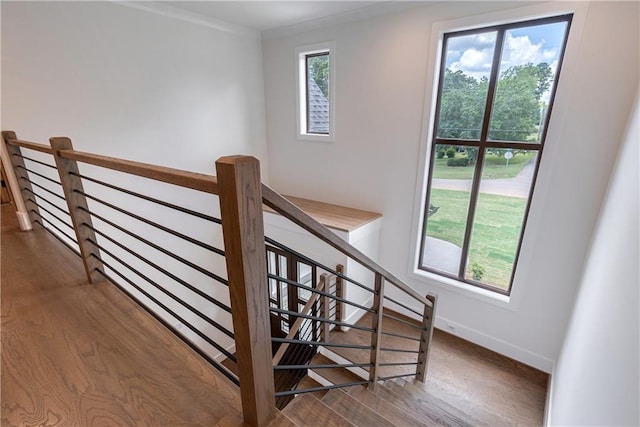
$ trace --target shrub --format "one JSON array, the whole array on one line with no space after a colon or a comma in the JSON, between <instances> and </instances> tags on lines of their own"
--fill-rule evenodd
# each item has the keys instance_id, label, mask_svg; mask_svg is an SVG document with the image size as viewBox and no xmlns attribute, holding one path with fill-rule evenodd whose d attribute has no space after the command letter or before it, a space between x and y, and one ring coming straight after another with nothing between
<instances>
[{"instance_id":1,"label":"shrub","mask_svg":"<svg viewBox=\"0 0 640 427\"><path fill-rule=\"evenodd\" d=\"M454 158L456 153L455 149L452 147L448 149L447 148L446 153L447 157L450 159Z\"/></svg>"},{"instance_id":2,"label":"shrub","mask_svg":"<svg viewBox=\"0 0 640 427\"><path fill-rule=\"evenodd\" d=\"M473 280L480 281L484 275L485 271L484 267L475 262L474 262L470 265Z\"/></svg>"},{"instance_id":3,"label":"shrub","mask_svg":"<svg viewBox=\"0 0 640 427\"><path fill-rule=\"evenodd\" d=\"M446 150L442 149L437 152L437 158L440 159L444 158L445 156L445 151Z\"/></svg>"},{"instance_id":4,"label":"shrub","mask_svg":"<svg viewBox=\"0 0 640 427\"><path fill-rule=\"evenodd\" d=\"M470 160L466 157L461 157L459 158L449 158L447 161L447 166L462 167L468 166Z\"/></svg>"}]
</instances>

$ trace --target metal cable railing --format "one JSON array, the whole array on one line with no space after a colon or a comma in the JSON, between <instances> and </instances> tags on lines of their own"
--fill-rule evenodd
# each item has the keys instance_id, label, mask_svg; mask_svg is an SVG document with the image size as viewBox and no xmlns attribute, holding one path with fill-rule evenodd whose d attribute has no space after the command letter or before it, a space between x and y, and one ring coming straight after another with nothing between
<instances>
[{"instance_id":1,"label":"metal cable railing","mask_svg":"<svg viewBox=\"0 0 640 427\"><path fill-rule=\"evenodd\" d=\"M3 132L23 198L32 223L37 223L80 256L91 283L105 279L114 284L236 385L245 384L241 390L243 405L262 400L261 404L244 412L250 416L249 424L265 424L256 418L269 416L262 391L273 387L257 373L273 367L273 385L278 407L282 407L297 394L361 385L376 387L377 382L411 376L424 381L436 299L423 297L344 240L340 238L259 181L259 166L257 160L241 156L221 158L216 163L217 177L75 151L67 138L52 138L50 147L15 139L13 132ZM339 257L310 256L263 234L262 204L257 199L335 250ZM194 200L214 206L200 197L204 194L219 197L220 218L168 200L172 197L153 198L140 188L153 189L153 193L180 194L179 201L195 190ZM118 186L114 180L96 177L92 170L113 171L147 181L134 190L128 185ZM348 369L360 378L352 381L328 380L332 369ZM301 380L310 372L322 373L322 386L300 386ZM55 166L36 156L22 156L21 147L54 156ZM329 267L337 259L343 259L349 270L342 266ZM178 192L166 191L157 185L175 186ZM394 288L392 297L384 288ZM268 300L268 309L259 305ZM315 356L320 353L331 361ZM52 177L51 168L59 173Z\"/></svg>"},{"instance_id":2,"label":"metal cable railing","mask_svg":"<svg viewBox=\"0 0 640 427\"><path fill-rule=\"evenodd\" d=\"M225 256L224 250L201 236L177 231L173 225L162 224L167 212L174 216L202 220L204 224L222 225L221 219L169 201L156 198L106 180L79 171L77 162L62 158L57 150L71 147L69 142L57 147L34 143L15 139L14 135L2 132L31 222L41 226L82 258L91 280L93 274L114 284L162 323L234 383L239 384L238 376L218 360L220 355L232 363L238 362L233 350L235 337L232 327L228 290L229 284L224 271L202 266L202 261ZM201 193L216 194L215 179L205 176L90 155L85 160L97 168L119 170L121 165L130 174L150 179L149 186L159 181L180 186ZM136 200L154 207L140 213ZM23 156L22 149L40 152L35 155ZM94 164L97 157L103 164ZM221 265L216 261L209 265Z\"/></svg>"},{"instance_id":3,"label":"metal cable railing","mask_svg":"<svg viewBox=\"0 0 640 427\"><path fill-rule=\"evenodd\" d=\"M62 191L61 185L50 147L39 144L31 143L31 146L21 147L14 147L10 155L16 173L16 177L28 212L33 222L41 227L76 254L80 255L78 243L64 196L53 190ZM23 155L23 149L34 153L29 156ZM41 156L41 159L36 159L33 154ZM48 177L47 172L51 173L51 169L55 172ZM55 203L54 200L60 200L64 203ZM64 229L71 229L70 233Z\"/></svg>"},{"instance_id":4,"label":"metal cable railing","mask_svg":"<svg viewBox=\"0 0 640 427\"><path fill-rule=\"evenodd\" d=\"M384 277L378 273L354 277L345 273L343 268L331 268L323 263L269 237L265 237L268 255L268 280L276 287L270 298L272 316L288 321L291 326L294 320L301 319L324 333L310 337L303 328L292 330L287 337L271 336L275 346L306 346L315 350L303 359L287 352L280 351L274 359L274 374L277 378L287 372L298 377L304 372L314 372L313 377L321 381L322 386L300 386L292 382L276 381L276 399L278 407L285 405L295 394L322 391L358 385L374 386L378 382L404 377L416 377L423 367L426 356L424 314L405 301L384 294ZM375 299L367 304L337 293L339 281L344 286L367 290ZM346 369L359 377L362 381L351 381L338 384L326 378L336 377L324 372ZM308 301L312 298L328 307L311 310L285 303L292 299L297 300L303 292ZM312 270L314 279L321 275L318 270L334 279L320 286L317 279L301 283L299 272L302 266ZM338 309L338 304L356 314L357 321L345 321ZM333 362L313 362L316 352L321 352ZM353 330L352 334L342 334L346 330ZM282 293L289 294L285 299ZM349 336L356 337L353 341Z\"/></svg>"},{"instance_id":5,"label":"metal cable railing","mask_svg":"<svg viewBox=\"0 0 640 427\"><path fill-rule=\"evenodd\" d=\"M135 291L127 293L148 311L152 311L163 318L171 318L170 329L191 347L199 347L199 353L208 354L207 360L219 371L235 383L240 384L237 375L217 360L215 354L221 355L233 363L238 363L235 354L227 349L236 338L231 328L231 309L228 303L228 292L220 293L220 285L228 288L228 281L220 274L191 261L187 257L165 247L165 236L172 236L184 242L183 252L203 249L214 256L224 257L224 251L214 245L176 230L135 212L119 203L105 200L109 196L118 201L116 194L124 194L129 197L150 202L156 207L155 216L162 216L162 210L168 209L177 213L199 218L217 225L222 223L219 218L199 212L82 174L71 171L71 175L83 182L90 182L108 190L102 191L105 196L99 197L87 190L73 189L73 193L83 197L94 204L94 208L81 206L77 209L94 220L81 223L96 236L89 241L100 250L100 262ZM128 218L134 221L127 226L113 218L119 216L123 219ZM144 224L150 228L143 237L138 224ZM231 340L224 345L217 334L221 334ZM172 269L168 264L167 260L178 261ZM182 333L172 322L187 328ZM128 207L136 203L126 203ZM116 278L112 275L107 274L112 279Z\"/></svg>"}]
</instances>

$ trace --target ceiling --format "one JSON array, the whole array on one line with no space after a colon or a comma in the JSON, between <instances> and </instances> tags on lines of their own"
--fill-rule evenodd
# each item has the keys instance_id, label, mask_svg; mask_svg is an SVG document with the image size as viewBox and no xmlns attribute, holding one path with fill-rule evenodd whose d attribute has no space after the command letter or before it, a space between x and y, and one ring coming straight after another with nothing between
<instances>
[{"instance_id":1,"label":"ceiling","mask_svg":"<svg viewBox=\"0 0 640 427\"><path fill-rule=\"evenodd\" d=\"M381 0L375 1L162 1L163 4L208 18L222 21L262 32L295 25L301 23L345 14L369 7L376 7L392 2Z\"/></svg>"}]
</instances>

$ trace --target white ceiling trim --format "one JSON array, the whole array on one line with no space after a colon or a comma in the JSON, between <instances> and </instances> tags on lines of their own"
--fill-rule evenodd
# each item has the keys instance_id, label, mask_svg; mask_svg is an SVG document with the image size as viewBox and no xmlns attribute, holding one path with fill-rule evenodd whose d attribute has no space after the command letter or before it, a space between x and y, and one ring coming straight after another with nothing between
<instances>
[{"instance_id":1,"label":"white ceiling trim","mask_svg":"<svg viewBox=\"0 0 640 427\"><path fill-rule=\"evenodd\" d=\"M266 40L289 36L341 24L367 19L389 13L401 11L429 4L439 3L441 1L385 1L373 5L329 16L323 18L319 18L296 24L262 31L262 39Z\"/></svg>"},{"instance_id":2,"label":"white ceiling trim","mask_svg":"<svg viewBox=\"0 0 640 427\"><path fill-rule=\"evenodd\" d=\"M188 22L221 31L254 38L260 39L261 35L259 31L250 28L205 16L200 14L188 11L154 1L126 1L114 0L113 2L120 5L135 8L167 17Z\"/></svg>"}]
</instances>

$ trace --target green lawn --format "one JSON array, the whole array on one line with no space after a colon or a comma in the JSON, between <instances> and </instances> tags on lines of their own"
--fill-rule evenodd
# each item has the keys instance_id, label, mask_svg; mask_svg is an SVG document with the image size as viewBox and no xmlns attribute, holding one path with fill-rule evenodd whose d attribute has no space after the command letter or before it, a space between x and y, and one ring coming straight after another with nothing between
<instances>
[{"instance_id":1,"label":"green lawn","mask_svg":"<svg viewBox=\"0 0 640 427\"><path fill-rule=\"evenodd\" d=\"M516 176L530 160L534 157L535 153L531 151L529 152L516 154L509 162L508 169L506 166L506 159L502 156L498 156L494 154L488 154L485 158L485 163L483 167L483 179L511 178ZM440 159L435 159L434 178L439 179L472 179L475 165L460 167L447 166L448 157L444 158ZM465 157L466 153L456 153L456 157Z\"/></svg>"},{"instance_id":2,"label":"green lawn","mask_svg":"<svg viewBox=\"0 0 640 427\"><path fill-rule=\"evenodd\" d=\"M485 271L482 282L506 289L509 283L527 200L522 198L504 196L488 194L480 194L472 233L468 266L475 262L483 267ZM469 192L433 189L430 202L434 205L440 207L438 211L428 219L427 235L450 242L461 247L463 242L469 196ZM470 279L470 271L467 275Z\"/></svg>"}]
</instances>

